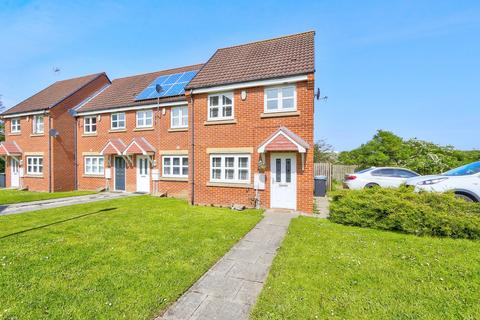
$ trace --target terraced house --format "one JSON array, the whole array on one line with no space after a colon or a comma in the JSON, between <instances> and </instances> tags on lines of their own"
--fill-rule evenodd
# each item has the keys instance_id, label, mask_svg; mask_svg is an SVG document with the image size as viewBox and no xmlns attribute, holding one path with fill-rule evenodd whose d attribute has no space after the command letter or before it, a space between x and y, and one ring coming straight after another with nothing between
<instances>
[{"instance_id":1,"label":"terraced house","mask_svg":"<svg viewBox=\"0 0 480 320\"><path fill-rule=\"evenodd\" d=\"M6 186L16 188L27 188L34 191L58 191L73 190L75 186L73 177L76 170L74 160L75 130L75 120L69 110L99 91L111 82L105 73L101 73L57 82L4 112L1 117L5 124L5 142L0 143L0 157L4 158L6 165Z\"/></svg>"},{"instance_id":2,"label":"terraced house","mask_svg":"<svg viewBox=\"0 0 480 320\"><path fill-rule=\"evenodd\" d=\"M313 148L314 101L314 31L288 36L219 49L206 63L123 78L107 81L73 106L69 120L75 129L74 146L70 149L73 157L70 164L75 169L64 189L105 189L119 191L142 192L188 198L193 204L210 205L242 204L248 206L286 208L309 212L313 210ZM8 134L4 149L10 148L13 141ZM64 169L52 166L52 171Z\"/></svg>"}]
</instances>

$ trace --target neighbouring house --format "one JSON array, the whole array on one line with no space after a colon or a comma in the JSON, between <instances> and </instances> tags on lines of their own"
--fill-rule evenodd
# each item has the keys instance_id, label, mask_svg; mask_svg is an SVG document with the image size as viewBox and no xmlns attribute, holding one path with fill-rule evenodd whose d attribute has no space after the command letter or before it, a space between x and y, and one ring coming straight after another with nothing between
<instances>
[{"instance_id":1,"label":"neighbouring house","mask_svg":"<svg viewBox=\"0 0 480 320\"><path fill-rule=\"evenodd\" d=\"M307 212L313 212L313 138L314 116L314 31L219 49L205 64L160 71L109 81L75 103L64 104L65 110L72 109L67 120L75 130L69 163L73 169L67 180L74 185L70 188L91 190L102 188L118 191L134 191L186 198L193 204L208 205L222 205L241 204L247 206L286 208ZM25 136L25 140L14 139L9 134L1 152L11 158L25 157L25 152L41 152L31 149L33 138ZM11 109L2 116L8 121L12 118ZM61 135L61 131L57 138L49 138L53 144ZM53 171L65 169L52 166ZM53 187L42 190L59 190Z\"/></svg>"},{"instance_id":2,"label":"neighbouring house","mask_svg":"<svg viewBox=\"0 0 480 320\"><path fill-rule=\"evenodd\" d=\"M19 188L27 188L34 191L66 191L75 189L74 173L75 169L74 159L75 129L75 118L70 114L69 110L99 91L110 82L105 72L56 82L50 86L2 113L1 117L5 124L5 141L0 144L0 156L5 159L6 187Z\"/></svg>"}]
</instances>

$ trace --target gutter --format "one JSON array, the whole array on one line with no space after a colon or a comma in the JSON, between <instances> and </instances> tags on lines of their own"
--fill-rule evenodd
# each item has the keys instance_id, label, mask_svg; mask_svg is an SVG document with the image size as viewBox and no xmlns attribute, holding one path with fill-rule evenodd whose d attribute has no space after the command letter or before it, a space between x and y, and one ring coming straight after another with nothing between
<instances>
[{"instance_id":1,"label":"gutter","mask_svg":"<svg viewBox=\"0 0 480 320\"><path fill-rule=\"evenodd\" d=\"M78 118L73 115L74 119L74 126L73 130L74 134L74 142L73 140L74 148L74 190L78 190L78 165L77 146L77 136L78 122Z\"/></svg>"}]
</instances>

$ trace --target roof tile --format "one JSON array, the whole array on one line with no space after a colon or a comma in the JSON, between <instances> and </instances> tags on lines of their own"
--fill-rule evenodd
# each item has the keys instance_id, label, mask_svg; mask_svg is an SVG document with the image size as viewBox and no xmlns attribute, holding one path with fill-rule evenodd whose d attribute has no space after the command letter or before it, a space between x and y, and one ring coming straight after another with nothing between
<instances>
[{"instance_id":1,"label":"roof tile","mask_svg":"<svg viewBox=\"0 0 480 320\"><path fill-rule=\"evenodd\" d=\"M209 87L241 82L276 78L309 73L314 72L314 31L307 32L261 41L230 47L219 49L202 68L187 86L188 89Z\"/></svg>"}]
</instances>

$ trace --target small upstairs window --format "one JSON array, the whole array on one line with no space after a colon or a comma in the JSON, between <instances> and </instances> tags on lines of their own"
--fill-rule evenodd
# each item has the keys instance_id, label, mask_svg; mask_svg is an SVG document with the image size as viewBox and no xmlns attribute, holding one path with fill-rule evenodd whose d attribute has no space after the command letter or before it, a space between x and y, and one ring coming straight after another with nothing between
<instances>
[{"instance_id":1,"label":"small upstairs window","mask_svg":"<svg viewBox=\"0 0 480 320\"><path fill-rule=\"evenodd\" d=\"M186 106L183 106L179 107L173 107L171 110L171 128L187 128L188 126L188 107Z\"/></svg>"},{"instance_id":2,"label":"small upstairs window","mask_svg":"<svg viewBox=\"0 0 480 320\"><path fill-rule=\"evenodd\" d=\"M32 128L33 134L43 134L44 132L44 116L40 115L37 115L33 117Z\"/></svg>"},{"instance_id":3,"label":"small upstairs window","mask_svg":"<svg viewBox=\"0 0 480 320\"><path fill-rule=\"evenodd\" d=\"M84 117L84 132L85 134L89 134L96 133L97 131L97 117L95 116L87 116L89 117Z\"/></svg>"},{"instance_id":4,"label":"small upstairs window","mask_svg":"<svg viewBox=\"0 0 480 320\"><path fill-rule=\"evenodd\" d=\"M220 94L209 95L208 100L208 120L214 121L217 120L228 120L234 118L233 99L233 93L224 93Z\"/></svg>"},{"instance_id":5,"label":"small upstairs window","mask_svg":"<svg viewBox=\"0 0 480 320\"><path fill-rule=\"evenodd\" d=\"M125 113L123 112L119 113L113 113L111 116L111 129L114 130L125 129L126 126Z\"/></svg>"},{"instance_id":6,"label":"small upstairs window","mask_svg":"<svg viewBox=\"0 0 480 320\"><path fill-rule=\"evenodd\" d=\"M264 93L265 99L265 106L264 108L266 113L271 112L282 112L295 111L297 110L296 101L296 85L288 85L290 86L272 87L266 88Z\"/></svg>"},{"instance_id":7,"label":"small upstairs window","mask_svg":"<svg viewBox=\"0 0 480 320\"><path fill-rule=\"evenodd\" d=\"M152 110L147 110L143 111L137 111L136 116L136 127L139 128L148 128L152 127L153 123L153 114Z\"/></svg>"},{"instance_id":8,"label":"small upstairs window","mask_svg":"<svg viewBox=\"0 0 480 320\"><path fill-rule=\"evenodd\" d=\"M21 131L20 118L15 118L11 119L11 133L20 133Z\"/></svg>"}]
</instances>

